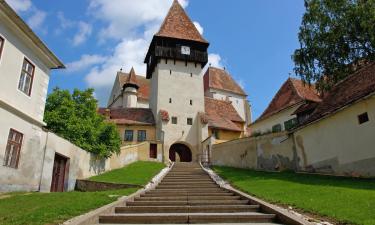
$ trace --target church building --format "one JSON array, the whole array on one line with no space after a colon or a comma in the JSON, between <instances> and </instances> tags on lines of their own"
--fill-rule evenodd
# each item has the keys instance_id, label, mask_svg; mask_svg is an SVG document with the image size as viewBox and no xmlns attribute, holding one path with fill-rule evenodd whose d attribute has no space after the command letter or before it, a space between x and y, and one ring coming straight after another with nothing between
<instances>
[{"instance_id":1,"label":"church building","mask_svg":"<svg viewBox=\"0 0 375 225\"><path fill-rule=\"evenodd\" d=\"M133 67L129 73L118 72L112 90L107 107L99 109L99 113L106 116L109 121L116 123L124 144L134 144L145 141L154 142L161 142L163 146L163 160L168 158L172 161L194 161L198 160L203 150L202 142L212 136L217 143L243 137L246 133L246 127L251 121L250 105L247 100L247 96L243 89L237 84L228 72L223 69L208 67L207 71L203 71L208 62L208 51L209 43L198 31L180 4L175 0L159 30L153 37L144 61L147 66L146 76L137 75Z\"/></svg>"}]
</instances>

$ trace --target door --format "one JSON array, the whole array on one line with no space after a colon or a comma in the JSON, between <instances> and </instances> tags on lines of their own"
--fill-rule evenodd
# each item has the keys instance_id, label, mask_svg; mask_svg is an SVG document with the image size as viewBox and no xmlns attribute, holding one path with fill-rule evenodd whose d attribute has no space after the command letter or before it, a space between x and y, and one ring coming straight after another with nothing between
<instances>
[{"instance_id":1,"label":"door","mask_svg":"<svg viewBox=\"0 0 375 225\"><path fill-rule=\"evenodd\" d=\"M157 144L150 144L150 152L149 157L155 159L157 158Z\"/></svg>"},{"instance_id":2,"label":"door","mask_svg":"<svg viewBox=\"0 0 375 225\"><path fill-rule=\"evenodd\" d=\"M55 154L54 164L53 168L52 179L51 188L51 192L62 192L64 191L65 181L65 175L67 171L67 166L68 158L61 156L62 155Z\"/></svg>"}]
</instances>

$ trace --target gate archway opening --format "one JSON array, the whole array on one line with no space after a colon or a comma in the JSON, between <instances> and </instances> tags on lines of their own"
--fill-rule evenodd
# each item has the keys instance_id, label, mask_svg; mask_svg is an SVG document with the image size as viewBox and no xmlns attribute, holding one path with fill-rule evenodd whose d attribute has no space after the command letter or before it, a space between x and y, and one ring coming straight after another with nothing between
<instances>
[{"instance_id":1,"label":"gate archway opening","mask_svg":"<svg viewBox=\"0 0 375 225\"><path fill-rule=\"evenodd\" d=\"M179 143L178 143L171 145L169 152L169 159L173 162L192 162L192 153L190 149L187 145Z\"/></svg>"}]
</instances>

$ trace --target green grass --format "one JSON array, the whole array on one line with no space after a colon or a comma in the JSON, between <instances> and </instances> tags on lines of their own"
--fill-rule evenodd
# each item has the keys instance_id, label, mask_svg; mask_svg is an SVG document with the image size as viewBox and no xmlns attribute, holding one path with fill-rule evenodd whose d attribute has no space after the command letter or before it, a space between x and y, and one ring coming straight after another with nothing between
<instances>
[{"instance_id":1,"label":"green grass","mask_svg":"<svg viewBox=\"0 0 375 225\"><path fill-rule=\"evenodd\" d=\"M120 197L134 193L138 189L134 188L115 190L96 192L75 192L53 193L5 193L0 195L0 225L30 225L53 224L58 224L69 219L100 207L115 201ZM108 172L96 177L91 178L94 180L121 183L137 184L141 185L145 184L165 166L162 163L136 162L124 168Z\"/></svg>"},{"instance_id":2,"label":"green grass","mask_svg":"<svg viewBox=\"0 0 375 225\"><path fill-rule=\"evenodd\" d=\"M276 204L286 204L302 210L306 212L314 213L323 216L329 217L344 224L375 225L375 179L348 178L317 175L299 174L288 172L279 173L263 172L225 167L214 167L214 170L221 176L241 190L258 197Z\"/></svg>"},{"instance_id":3,"label":"green grass","mask_svg":"<svg viewBox=\"0 0 375 225\"><path fill-rule=\"evenodd\" d=\"M131 164L123 168L114 170L94 177L91 177L90 180L95 181L104 182L130 184L144 185L148 183L151 179L165 167L164 163L148 162L139 161Z\"/></svg>"}]
</instances>

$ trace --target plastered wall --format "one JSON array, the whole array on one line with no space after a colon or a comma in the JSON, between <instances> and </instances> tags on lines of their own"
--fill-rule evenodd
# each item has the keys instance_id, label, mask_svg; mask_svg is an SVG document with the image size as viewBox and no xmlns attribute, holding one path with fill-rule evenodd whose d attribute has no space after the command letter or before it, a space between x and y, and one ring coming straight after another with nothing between
<instances>
[{"instance_id":1,"label":"plastered wall","mask_svg":"<svg viewBox=\"0 0 375 225\"><path fill-rule=\"evenodd\" d=\"M293 142L293 139L285 133L276 133L254 138L244 138L213 145L211 153L211 163L214 165L228 166L240 168L247 168L272 171L289 170L293 170L295 167L295 160L296 160Z\"/></svg>"}]
</instances>

